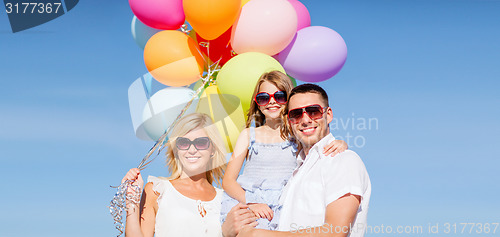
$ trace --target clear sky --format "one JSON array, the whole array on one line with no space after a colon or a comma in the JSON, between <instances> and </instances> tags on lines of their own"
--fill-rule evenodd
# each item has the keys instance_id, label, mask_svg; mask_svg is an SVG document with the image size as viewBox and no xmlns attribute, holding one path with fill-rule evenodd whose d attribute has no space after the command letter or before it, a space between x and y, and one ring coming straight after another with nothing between
<instances>
[{"instance_id":1,"label":"clear sky","mask_svg":"<svg viewBox=\"0 0 500 237\"><path fill-rule=\"evenodd\" d=\"M423 226L423 236L472 236L469 225L462 235L462 223L500 223L500 180L499 111L500 65L500 0L301 0L310 10L312 24L330 27L342 35L348 47L348 60L338 76L319 84L327 90L338 123L333 135L349 140L349 146L363 158L372 182L372 195L368 221L374 230L366 236L385 236L379 228L390 226L395 233L397 226ZM15 34L11 33L6 12L0 11L0 67L2 74L0 83L0 171L3 177L0 195L0 237L31 236L111 236L117 234L107 207L115 191L108 185L116 185L129 168L135 167L153 143L138 140L134 135L129 113L127 91L130 84L146 72L142 56L130 33L130 24L133 16L127 1L81 1L74 9L63 16L39 27ZM168 175L162 158L158 158L143 174ZM428 223L439 224L439 234L428 234ZM456 224L456 233L445 234L445 223ZM365 129L359 124L370 119L373 123ZM495 235L500 235L500 226Z\"/></svg>"}]
</instances>

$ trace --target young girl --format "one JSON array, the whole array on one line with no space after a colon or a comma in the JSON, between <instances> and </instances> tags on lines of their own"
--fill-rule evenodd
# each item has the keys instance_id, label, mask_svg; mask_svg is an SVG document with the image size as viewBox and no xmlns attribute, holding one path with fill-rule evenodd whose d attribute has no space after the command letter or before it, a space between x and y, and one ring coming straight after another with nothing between
<instances>
[{"instance_id":1,"label":"young girl","mask_svg":"<svg viewBox=\"0 0 500 237\"><path fill-rule=\"evenodd\" d=\"M274 230L277 228L279 209L278 203L281 192L296 166L296 156L297 146L295 142L281 138L280 133L282 122L280 115L282 109L286 103L287 97L293 86L289 77L277 70L261 75L254 90L252 102L248 113L247 128L242 131L235 145L233 153L223 178L222 186L225 191L222 202L221 218L224 222L227 214L232 207L239 203L247 204L258 218L258 228ZM325 154L342 152L347 148L347 144L343 141L338 140L325 147ZM246 157L247 159L242 175L237 177Z\"/></svg>"},{"instance_id":2,"label":"young girl","mask_svg":"<svg viewBox=\"0 0 500 237\"><path fill-rule=\"evenodd\" d=\"M125 237L205 236L221 236L220 209L223 190L212 187L212 181L218 182L222 176L226 161L224 144L216 128L208 115L196 113L183 117L173 129L167 150L167 164L171 173L170 178L159 178L150 176L142 194L140 206L127 202L127 209ZM139 170L135 168L130 170L121 181L134 180L134 184L142 188L143 182Z\"/></svg>"}]
</instances>

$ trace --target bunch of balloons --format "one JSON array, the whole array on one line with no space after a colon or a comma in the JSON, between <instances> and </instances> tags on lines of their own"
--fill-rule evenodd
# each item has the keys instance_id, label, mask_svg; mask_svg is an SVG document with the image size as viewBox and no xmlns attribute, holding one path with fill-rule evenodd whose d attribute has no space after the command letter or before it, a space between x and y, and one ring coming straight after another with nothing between
<instances>
[{"instance_id":1,"label":"bunch of balloons","mask_svg":"<svg viewBox=\"0 0 500 237\"><path fill-rule=\"evenodd\" d=\"M232 110L242 114L236 119L239 123L249 107L254 86L262 73L277 70L287 73L290 77L307 82L319 82L329 79L339 72L345 62L347 54L346 44L340 35L332 29L320 26L312 26L309 11L299 0L128 0L135 17L132 21L132 34L138 45L144 49L144 61L147 69L154 79L169 87L181 87L202 81L206 83L208 76L213 86L209 93L233 95L241 101L241 108ZM162 95L152 96L152 100L169 97L164 93L170 93L176 98L186 98L195 92L190 90L161 91ZM170 100L165 100L158 111L165 111L165 108L179 106ZM150 103L150 108L144 110L144 120L152 119L151 110L156 103ZM164 130L148 133L155 140ZM187 23L192 27L191 31L186 30ZM196 111L204 111L199 105Z\"/></svg>"}]
</instances>

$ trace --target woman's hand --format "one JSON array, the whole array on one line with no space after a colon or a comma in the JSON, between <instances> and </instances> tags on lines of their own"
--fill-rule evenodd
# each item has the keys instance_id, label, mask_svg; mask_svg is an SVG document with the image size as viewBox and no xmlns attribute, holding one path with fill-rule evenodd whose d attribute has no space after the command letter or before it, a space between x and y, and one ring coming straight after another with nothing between
<instances>
[{"instance_id":1,"label":"woman's hand","mask_svg":"<svg viewBox=\"0 0 500 237\"><path fill-rule=\"evenodd\" d=\"M324 151L323 152L326 156L331 155L332 157L338 154L343 152L348 149L348 146L346 142L342 140L334 140L334 141L324 147Z\"/></svg>"},{"instance_id":2,"label":"woman's hand","mask_svg":"<svg viewBox=\"0 0 500 237\"><path fill-rule=\"evenodd\" d=\"M261 218L265 218L269 220L270 222L273 218L274 213L271 209L267 204L259 203L251 203L247 205L249 206L249 208L257 217Z\"/></svg>"},{"instance_id":3,"label":"woman's hand","mask_svg":"<svg viewBox=\"0 0 500 237\"><path fill-rule=\"evenodd\" d=\"M123 183L128 180L133 180L132 185L139 186L139 193L136 193L136 190L130 187L128 188L127 193L127 194L131 194L135 196L137 195L137 196L141 195L143 189L144 183L142 177L138 168L134 168L130 169L124 177L123 176L122 183ZM131 203L127 202L127 207L130 208Z\"/></svg>"}]
</instances>

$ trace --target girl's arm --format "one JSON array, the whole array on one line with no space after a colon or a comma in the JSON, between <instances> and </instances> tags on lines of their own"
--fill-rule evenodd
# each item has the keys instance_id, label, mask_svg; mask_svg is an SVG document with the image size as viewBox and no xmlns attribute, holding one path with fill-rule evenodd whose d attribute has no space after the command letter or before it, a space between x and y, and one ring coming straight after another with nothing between
<instances>
[{"instance_id":1,"label":"girl's arm","mask_svg":"<svg viewBox=\"0 0 500 237\"><path fill-rule=\"evenodd\" d=\"M127 203L127 211L125 229L125 237L154 237L154 230L157 206L157 200L158 196L153 190L153 183L147 183L144 188L141 198L140 205L132 203ZM136 180L135 184L142 186L143 182L139 169L131 169L124 178L124 180L129 179Z\"/></svg>"},{"instance_id":2,"label":"girl's arm","mask_svg":"<svg viewBox=\"0 0 500 237\"><path fill-rule=\"evenodd\" d=\"M237 200L241 203L246 203L245 196L245 191L241 187L236 181L244 161L248 153L249 139L249 128L245 128L240 134L235 145L232 155L225 172L222 183L222 186L228 195Z\"/></svg>"},{"instance_id":3,"label":"girl's arm","mask_svg":"<svg viewBox=\"0 0 500 237\"><path fill-rule=\"evenodd\" d=\"M331 154L332 157L336 155L337 154L341 153L348 149L348 146L346 142L342 140L334 140L334 141L324 147L324 149L323 153L327 156Z\"/></svg>"}]
</instances>

